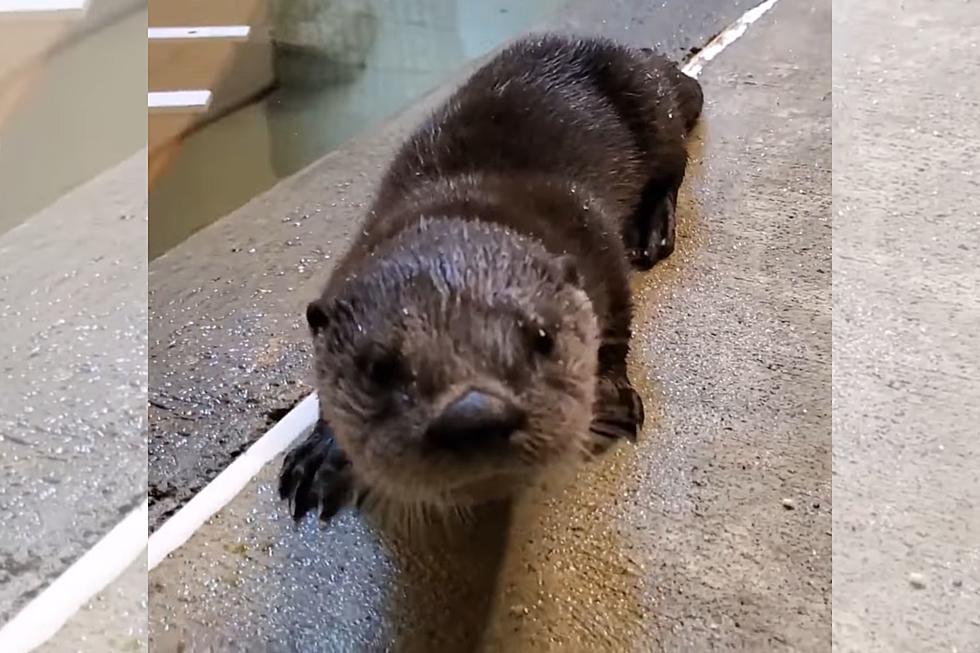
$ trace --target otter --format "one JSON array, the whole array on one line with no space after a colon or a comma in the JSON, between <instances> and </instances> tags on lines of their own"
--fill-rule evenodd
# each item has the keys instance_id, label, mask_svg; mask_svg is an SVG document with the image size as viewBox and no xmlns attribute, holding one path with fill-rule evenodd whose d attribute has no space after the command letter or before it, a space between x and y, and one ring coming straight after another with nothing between
<instances>
[{"instance_id":1,"label":"otter","mask_svg":"<svg viewBox=\"0 0 980 653\"><path fill-rule=\"evenodd\" d=\"M553 34L526 37L505 48L468 78L401 146L383 177L359 236L335 268L321 296L307 306L306 319L312 338L321 416L310 436L286 456L279 478L279 493L297 520L313 510L326 522L345 506L371 500L408 509L455 510L514 496L551 466L597 456L617 442L636 439L644 420L643 404L627 374L632 312L629 279L630 269L647 270L674 250L677 193L686 172L688 135L702 112L701 86L666 57L648 48L630 48L602 38L578 38Z\"/></svg>"}]
</instances>

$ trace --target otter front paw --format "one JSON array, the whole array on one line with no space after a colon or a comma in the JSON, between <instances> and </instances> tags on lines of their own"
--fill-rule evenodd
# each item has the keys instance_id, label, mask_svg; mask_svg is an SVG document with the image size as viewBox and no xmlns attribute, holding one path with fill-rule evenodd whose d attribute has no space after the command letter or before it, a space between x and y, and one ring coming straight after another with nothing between
<instances>
[{"instance_id":1,"label":"otter front paw","mask_svg":"<svg viewBox=\"0 0 980 653\"><path fill-rule=\"evenodd\" d=\"M327 522L352 498L354 485L349 461L336 442L329 426L321 418L309 437L286 455L279 477L279 497L289 502L294 520L298 521L312 510L317 510L322 521Z\"/></svg>"},{"instance_id":2,"label":"otter front paw","mask_svg":"<svg viewBox=\"0 0 980 653\"><path fill-rule=\"evenodd\" d=\"M664 192L662 186L656 185L644 191L643 205L639 210L638 222L630 227L624 235L629 259L634 268L640 271L648 271L660 261L669 257L674 252L676 233L676 213L678 188L674 187Z\"/></svg>"},{"instance_id":3,"label":"otter front paw","mask_svg":"<svg viewBox=\"0 0 980 653\"><path fill-rule=\"evenodd\" d=\"M637 270L644 271L650 270L656 263L669 257L673 252L675 247L676 215L676 204L677 200L676 191L670 191L654 205L650 220L651 230L649 234L644 234L637 244L628 248L628 255L631 263Z\"/></svg>"},{"instance_id":4,"label":"otter front paw","mask_svg":"<svg viewBox=\"0 0 980 653\"><path fill-rule=\"evenodd\" d=\"M600 377L598 384L593 420L590 427L590 433L592 437L591 454L598 454L607 450L617 441L625 439L635 442L644 423L645 415L642 399L627 379L615 379Z\"/></svg>"}]
</instances>

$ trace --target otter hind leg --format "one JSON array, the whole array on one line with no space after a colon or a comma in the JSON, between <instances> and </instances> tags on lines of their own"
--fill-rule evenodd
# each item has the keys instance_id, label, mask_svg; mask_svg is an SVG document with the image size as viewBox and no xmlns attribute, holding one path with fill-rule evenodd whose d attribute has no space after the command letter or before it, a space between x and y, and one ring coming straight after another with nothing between
<instances>
[{"instance_id":1,"label":"otter hind leg","mask_svg":"<svg viewBox=\"0 0 980 653\"><path fill-rule=\"evenodd\" d=\"M317 511L321 520L327 522L354 497L354 484L349 461L336 442L329 426L324 420L319 419L310 436L286 455L279 477L279 497L289 502L294 520L299 521L310 511Z\"/></svg>"}]
</instances>

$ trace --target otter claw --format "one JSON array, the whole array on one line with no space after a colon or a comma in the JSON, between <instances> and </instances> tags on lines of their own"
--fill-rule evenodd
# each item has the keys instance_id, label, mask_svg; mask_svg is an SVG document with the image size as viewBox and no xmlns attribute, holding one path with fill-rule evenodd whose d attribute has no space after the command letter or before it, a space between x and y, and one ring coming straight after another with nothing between
<instances>
[{"instance_id":1,"label":"otter claw","mask_svg":"<svg viewBox=\"0 0 980 653\"><path fill-rule=\"evenodd\" d=\"M649 246L643 249L637 248L631 248L628 253L629 260L633 267L639 271L647 271L653 268L656 263L663 257L659 255L657 247Z\"/></svg>"},{"instance_id":2,"label":"otter claw","mask_svg":"<svg viewBox=\"0 0 980 653\"><path fill-rule=\"evenodd\" d=\"M591 433L597 436L593 453L604 451L617 440L624 439L635 442L645 420L645 416L642 399L628 382L604 378L600 379L594 419L590 427Z\"/></svg>"},{"instance_id":3,"label":"otter claw","mask_svg":"<svg viewBox=\"0 0 980 653\"><path fill-rule=\"evenodd\" d=\"M289 502L290 510L295 521L301 520L309 511L317 510L321 520L327 523L353 496L353 482L349 461L337 444L329 427L324 421L320 419L306 440L287 454L280 472L278 489L280 498Z\"/></svg>"}]
</instances>

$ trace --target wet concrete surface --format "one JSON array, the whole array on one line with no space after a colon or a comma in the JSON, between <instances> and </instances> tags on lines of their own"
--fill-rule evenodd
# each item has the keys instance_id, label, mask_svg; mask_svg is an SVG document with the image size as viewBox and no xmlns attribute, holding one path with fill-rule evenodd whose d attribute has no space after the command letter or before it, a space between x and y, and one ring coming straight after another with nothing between
<instances>
[{"instance_id":1,"label":"wet concrete surface","mask_svg":"<svg viewBox=\"0 0 980 653\"><path fill-rule=\"evenodd\" d=\"M140 153L68 194L43 211L0 236L0 322L4 331L0 358L0 538L0 623L4 622L146 498L146 423L147 361L145 153Z\"/></svg>"},{"instance_id":2,"label":"wet concrete surface","mask_svg":"<svg viewBox=\"0 0 980 653\"><path fill-rule=\"evenodd\" d=\"M150 395L149 486L151 530L180 507L263 433L274 419L308 393L310 347L302 311L310 298L318 295L336 257L347 246L373 192L373 185L401 140L449 90L443 87L372 133L341 148L191 238L150 265ZM702 44L742 14L748 4L740 0L699 0L679 9L676 3L609 2L607 18L601 18L594 3L576 2L557 14L561 21L554 27L602 33L633 44L661 44L669 55L682 59L695 44Z\"/></svg>"},{"instance_id":3,"label":"wet concrete surface","mask_svg":"<svg viewBox=\"0 0 980 653\"><path fill-rule=\"evenodd\" d=\"M977 263L980 246L980 124L976 119L980 105L980 12L974 2L873 0L869 2L834 2L833 316L834 364L833 394L834 484L834 644L842 652L913 651L979 651L980 647L980 397L980 274Z\"/></svg>"},{"instance_id":4,"label":"wet concrete surface","mask_svg":"<svg viewBox=\"0 0 980 653\"><path fill-rule=\"evenodd\" d=\"M543 488L509 511L486 510L464 528L432 532L422 543L395 536L347 511L325 530L308 521L294 528L273 492L279 459L264 468L235 500L150 574L150 633L152 650L372 651L557 650L826 650L830 647L831 529L831 214L830 2L783 0L702 74L707 104L681 201L679 249L669 261L635 280L639 306L633 373L649 408L648 428L641 441L583 469L571 485ZM320 286L336 249L344 245L390 150L421 114L415 110L345 153L329 157L158 261L150 276L156 289L153 356L163 363L150 391L173 407L154 414L150 480L158 495L153 514L156 523L188 496L187 482L198 483L263 426L262 410L299 399L310 389L294 381L307 373L301 306ZM188 278L210 254L209 284ZM655 40L652 19L628 38ZM168 431L183 424L189 434L176 446ZM225 439L219 452L207 449L208 439Z\"/></svg>"}]
</instances>

